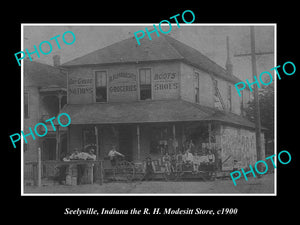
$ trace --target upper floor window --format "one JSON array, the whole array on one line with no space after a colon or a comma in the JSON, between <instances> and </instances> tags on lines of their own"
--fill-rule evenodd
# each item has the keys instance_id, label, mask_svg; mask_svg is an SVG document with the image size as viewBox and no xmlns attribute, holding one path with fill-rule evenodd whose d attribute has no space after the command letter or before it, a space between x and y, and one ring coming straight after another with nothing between
<instances>
[{"instance_id":1,"label":"upper floor window","mask_svg":"<svg viewBox=\"0 0 300 225\"><path fill-rule=\"evenodd\" d=\"M228 90L227 94L228 106L229 111L233 110L232 109L232 96L231 89L231 85L228 85Z\"/></svg>"},{"instance_id":2,"label":"upper floor window","mask_svg":"<svg viewBox=\"0 0 300 225\"><path fill-rule=\"evenodd\" d=\"M96 98L96 102L107 102L107 72L105 71L96 71L95 74L95 82Z\"/></svg>"},{"instance_id":3,"label":"upper floor window","mask_svg":"<svg viewBox=\"0 0 300 225\"><path fill-rule=\"evenodd\" d=\"M199 103L199 73L195 72L194 77L194 86L195 102L198 103Z\"/></svg>"},{"instance_id":4,"label":"upper floor window","mask_svg":"<svg viewBox=\"0 0 300 225\"><path fill-rule=\"evenodd\" d=\"M213 93L215 98L218 98L218 81L215 79L213 79Z\"/></svg>"},{"instance_id":5,"label":"upper floor window","mask_svg":"<svg viewBox=\"0 0 300 225\"><path fill-rule=\"evenodd\" d=\"M150 99L152 98L151 83L151 69L140 69L139 72L140 91L140 100L145 100Z\"/></svg>"},{"instance_id":6,"label":"upper floor window","mask_svg":"<svg viewBox=\"0 0 300 225\"><path fill-rule=\"evenodd\" d=\"M240 104L241 114L245 113L244 112L244 91L241 91Z\"/></svg>"},{"instance_id":7,"label":"upper floor window","mask_svg":"<svg viewBox=\"0 0 300 225\"><path fill-rule=\"evenodd\" d=\"M212 79L213 83L213 89L214 105L215 107L221 110L225 110L225 105L222 97L219 91L218 86L218 81L214 78Z\"/></svg>"},{"instance_id":8,"label":"upper floor window","mask_svg":"<svg viewBox=\"0 0 300 225\"><path fill-rule=\"evenodd\" d=\"M24 118L29 118L29 94L28 92L24 92Z\"/></svg>"}]
</instances>

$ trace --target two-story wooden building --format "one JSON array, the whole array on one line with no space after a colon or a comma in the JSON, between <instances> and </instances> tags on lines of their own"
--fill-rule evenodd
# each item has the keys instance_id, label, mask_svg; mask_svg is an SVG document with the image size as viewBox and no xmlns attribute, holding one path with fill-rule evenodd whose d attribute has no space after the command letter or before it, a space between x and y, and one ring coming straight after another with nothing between
<instances>
[{"instance_id":1,"label":"two-story wooden building","mask_svg":"<svg viewBox=\"0 0 300 225\"><path fill-rule=\"evenodd\" d=\"M58 66L59 66L57 55L54 58L58 65L54 66L27 60L24 60L24 133L28 132L30 126L32 130L38 122L45 123L46 120L54 116L56 117L61 109L67 102L67 93L66 89L67 85L66 79L67 77ZM24 142L24 162L30 162L37 161L37 150L40 146L43 161L59 159L59 154L56 134L51 127L51 124L48 124L48 132L46 136L42 137L35 136L35 140L31 137L27 139L27 143ZM61 129L61 143L64 150L66 147L67 139L66 130ZM45 131L38 131L41 133ZM45 128L41 127L39 128L43 129Z\"/></svg>"},{"instance_id":2,"label":"two-story wooden building","mask_svg":"<svg viewBox=\"0 0 300 225\"><path fill-rule=\"evenodd\" d=\"M254 124L243 117L243 110L246 106L250 96L249 90L243 90L243 96L239 97L234 87L235 83L240 81L237 77L233 76L231 62L227 61L226 70L195 49L167 35L153 36L152 41L144 39L142 44L138 45L134 37L124 40L70 61L61 66L68 71L67 90L67 103L61 111L69 114L71 118L71 124L68 128L68 151L72 152L75 148L84 149L88 146L94 146L100 159L106 157L112 145L116 145L118 150L125 155L128 161L140 162L150 155L153 159L161 157L160 146L166 144L171 151L179 151L186 142L192 140L196 152L208 143L216 143L222 150L223 170L231 170L235 158L245 167L257 161Z\"/></svg>"}]
</instances>

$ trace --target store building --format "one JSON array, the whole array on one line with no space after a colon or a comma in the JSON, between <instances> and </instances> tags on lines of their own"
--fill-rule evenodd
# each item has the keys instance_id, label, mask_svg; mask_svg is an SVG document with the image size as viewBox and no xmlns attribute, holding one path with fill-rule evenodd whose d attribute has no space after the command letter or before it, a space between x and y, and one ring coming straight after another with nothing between
<instances>
[{"instance_id":1,"label":"store building","mask_svg":"<svg viewBox=\"0 0 300 225\"><path fill-rule=\"evenodd\" d=\"M239 97L234 88L234 84L241 81L232 74L232 66L228 57L225 69L214 62L195 49L180 42L170 36L164 35L157 37L153 35L152 41L144 39L142 44L138 45L134 37L124 40L65 63L61 66L68 71L67 88L67 104L59 111L67 113L71 116L71 124L68 128L67 149L69 153L78 148L83 150L91 146L95 147L98 159L104 159L113 145L116 145L118 150L125 155L127 160L135 162L142 162L148 155L159 162L161 155L160 145L166 145L169 152L177 152L183 150L183 146L192 140L194 153L206 146L219 146L222 152L223 170L232 170L234 159L238 160L241 166L245 167L257 161L254 124L243 117L243 110L250 98L249 90L243 90L243 96Z\"/></svg>"}]
</instances>

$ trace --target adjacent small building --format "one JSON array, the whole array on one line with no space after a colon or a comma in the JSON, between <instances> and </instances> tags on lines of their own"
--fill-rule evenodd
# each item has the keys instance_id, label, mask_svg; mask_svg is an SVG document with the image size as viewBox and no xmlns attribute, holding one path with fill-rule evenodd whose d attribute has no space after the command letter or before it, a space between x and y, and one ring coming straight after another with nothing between
<instances>
[{"instance_id":1,"label":"adjacent small building","mask_svg":"<svg viewBox=\"0 0 300 225\"><path fill-rule=\"evenodd\" d=\"M27 137L27 144L24 140L24 162L37 162L37 150L39 146L41 149L41 156L43 161L53 160L57 160L62 151L67 148L67 136L66 129L61 129L60 136L61 134L61 146L58 146L57 138L57 133L53 129L50 123L45 123L46 120L54 116L56 117L61 109L67 102L67 78L66 73L59 68L59 60L58 56L54 56L55 66L52 66L28 60L24 60L24 126L23 130L25 134L29 133L29 126L33 131L36 123L43 123L47 124L47 129L48 133L43 137L39 137L35 134L35 140L30 136ZM40 134L44 134L44 130L37 130ZM39 126L40 129L44 129L43 126ZM58 151L58 147L61 147L61 151Z\"/></svg>"},{"instance_id":2,"label":"adjacent small building","mask_svg":"<svg viewBox=\"0 0 300 225\"><path fill-rule=\"evenodd\" d=\"M59 111L67 113L71 116L71 124L63 135L66 143L62 144L59 149L66 152L71 153L76 147L83 150L89 147L95 148L98 159L104 159L113 145L116 145L118 150L125 155L127 160L135 162L142 162L148 155L159 163L162 145L167 146L168 151L175 153L183 150L186 143L193 143L193 152L201 151L205 146L217 146L221 148L222 170L232 170L234 159L238 160L241 166L245 167L256 162L256 148L254 124L244 118L243 111L250 99L250 90L244 90L240 98L233 86L240 80L232 74L232 67L229 57L225 69L214 62L197 50L167 35L160 35L160 37L153 36L151 40L144 39L141 45L137 44L134 37L127 39L80 57L60 66L67 71L67 78L62 80L53 74L60 73L59 69L46 66L46 71L51 70L52 74L51 84L62 85L55 91L51 91L47 84L35 85L28 92L33 94L31 101L38 102L45 110L47 104L43 101L50 95L56 99L56 108L50 113L55 116ZM42 121L44 112L31 109L38 115L39 120L34 122ZM44 76L42 71L35 76ZM55 145L55 139L52 139L52 145ZM46 156L54 158L58 155ZM38 77L41 82L45 79ZM65 98L67 93L67 105Z\"/></svg>"}]
</instances>

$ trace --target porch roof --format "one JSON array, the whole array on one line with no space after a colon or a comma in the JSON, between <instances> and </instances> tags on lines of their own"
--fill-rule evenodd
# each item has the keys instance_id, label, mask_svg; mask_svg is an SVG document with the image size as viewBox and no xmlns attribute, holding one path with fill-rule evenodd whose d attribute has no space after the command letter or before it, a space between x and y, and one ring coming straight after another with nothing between
<instances>
[{"instance_id":1,"label":"porch roof","mask_svg":"<svg viewBox=\"0 0 300 225\"><path fill-rule=\"evenodd\" d=\"M78 104L70 104L64 106L60 113L67 113L71 119L71 125L96 124L119 124L148 123L171 122L205 121L219 121L223 122L251 128L255 127L253 123L242 117L232 113L226 112L181 100L161 100L159 101L141 101L133 102L111 103ZM67 117L61 117L61 122L65 124L69 121L62 121Z\"/></svg>"}]
</instances>

